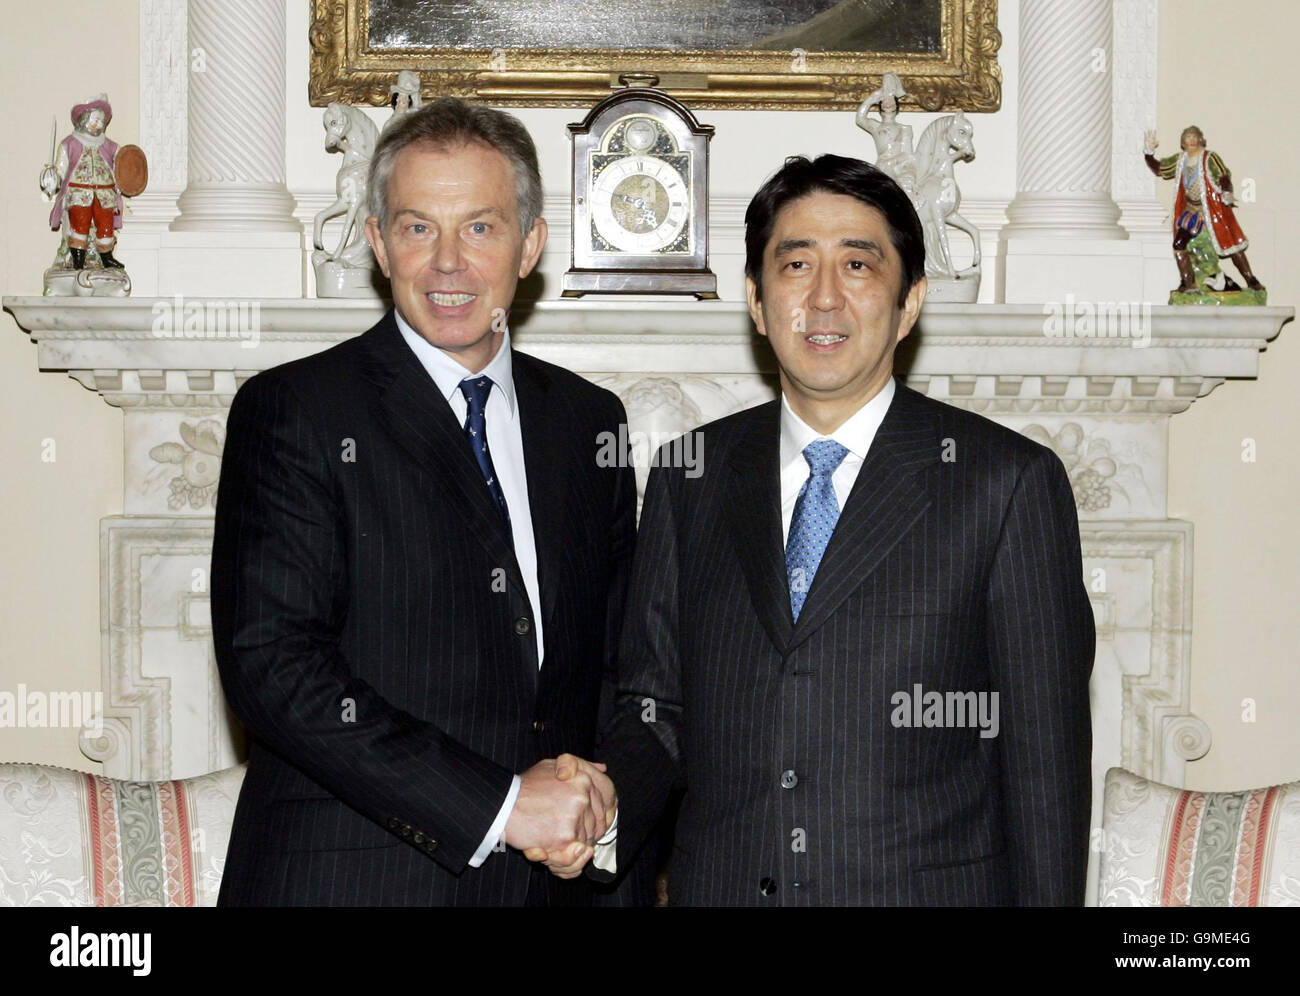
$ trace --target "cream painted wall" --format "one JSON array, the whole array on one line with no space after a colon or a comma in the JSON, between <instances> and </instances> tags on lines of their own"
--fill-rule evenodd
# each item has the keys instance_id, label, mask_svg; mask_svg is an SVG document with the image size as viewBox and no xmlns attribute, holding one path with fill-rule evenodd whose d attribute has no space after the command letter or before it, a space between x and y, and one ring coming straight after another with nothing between
<instances>
[{"instance_id":1,"label":"cream painted wall","mask_svg":"<svg viewBox=\"0 0 1300 996\"><path fill-rule=\"evenodd\" d=\"M1170 514L1196 523L1193 709L1211 725L1215 742L1208 757L1188 767L1189 785L1204 788L1252 785L1300 777L1300 670L1294 666L1300 641L1300 613L1292 608L1300 549L1289 500L1300 491L1300 458L1290 442L1300 437L1300 408L1287 393L1288 373L1300 375L1300 347L1290 326L1264 356L1259 382L1225 385L1173 420ZM98 519L121 511L122 415L64 375L37 372L34 347L6 312L0 320L0 381L12 416L0 426L1 494L13 514L0 525L0 689L91 690L99 688ZM1277 304L1297 301L1297 250L1278 240L1300 220L1285 183L1300 155L1300 139L1285 120L1285 73L1293 58L1288 39L1300 16L1289 0L1250 0L1237 5L1228 19L1235 49L1217 48L1214 77L1195 64L1184 79L1175 56L1207 53L1225 37L1222 3L1164 0L1160 16L1159 124L1164 152L1173 148L1182 124L1197 121L1240 179L1255 178L1259 199L1239 213L1252 243L1251 259ZM58 112L62 135L69 106L100 89L109 92L116 114L109 134L118 142L135 141L138 116L138 7L132 0L95 3L105 13L94 34L116 57L93 77L70 78L52 71L64 50L48 26L68 22L91 4L57 0L32 8L10 5L0 64L0 121L15 143L0 150L4 219L0 242L0 292L35 294L55 244L35 182L48 142L49 114ZM746 197L787 153L819 151L868 155L871 143L845 112L764 114L701 112L719 130L714 145L714 194ZM1004 109L975 119L978 158L959 179L968 198L1009 198L1014 191L1017 2L1002 0ZM292 190L331 188L335 165L321 150L320 109L306 107L306 3L290 0L288 22L288 180ZM0 760L33 760L90 770L99 767L79 753L75 730L0 730ZM574 110L538 108L520 114L538 139L548 193L565 194L566 132ZM1249 696L1258 702L1257 722L1242 723L1240 702ZM1257 463L1241 463L1241 444L1247 436L1257 441ZM40 452L45 439L55 440L56 460L44 464ZM129 218L122 253L129 258Z\"/></svg>"},{"instance_id":2,"label":"cream painted wall","mask_svg":"<svg viewBox=\"0 0 1300 996\"><path fill-rule=\"evenodd\" d=\"M1195 523L1192 709L1210 725L1215 742L1205 758L1187 767L1188 787L1207 789L1261 785L1300 778L1300 527L1296 519L1300 490L1300 405L1295 396L1300 377L1300 329L1292 322L1263 354L1258 382L1228 382L1172 420L1169 513ZM1270 304L1294 304L1300 297L1300 204L1294 194L1300 150L1292 91L1300 8L1290 0L1253 0L1228 6L1213 0L1164 0L1159 19L1158 122L1162 155L1174 151L1183 126L1197 123L1232 172L1237 188L1248 178L1255 180L1257 200L1237 213L1248 238L1250 263L1269 290ZM1256 463L1241 460L1245 439L1255 440ZM1255 722L1243 722L1243 701L1257 702ZM1160 194L1172 205L1172 183L1165 183Z\"/></svg>"},{"instance_id":3,"label":"cream painted wall","mask_svg":"<svg viewBox=\"0 0 1300 996\"><path fill-rule=\"evenodd\" d=\"M0 504L10 511L0 522L0 689L17 693L19 683L41 691L96 691L100 689L99 589L99 519L122 510L123 414L65 375L38 372L35 346L6 311L0 317L0 390L7 414L0 426ZM102 91L108 93L114 114L107 134L119 144L137 141L139 110L139 15L135 0L90 5L81 0L43 0L38 4L4 4L5 32L0 47L0 129L6 140L0 147L0 292L6 295L40 294L43 269L51 262L59 237L46 226L51 206L42 201L36 181L48 153L51 114L57 114L59 138L70 132L70 107ZM76 729L0 729L0 761L35 761L97 772L102 767L79 752ZM74 57L75 72L61 69L70 45L56 27L77 24L78 46L93 42L96 60L84 51ZM53 441L54 461L43 462L44 440ZM126 219L123 256L129 260L130 218ZM85 21L87 9L99 10L92 24Z\"/></svg>"}]
</instances>

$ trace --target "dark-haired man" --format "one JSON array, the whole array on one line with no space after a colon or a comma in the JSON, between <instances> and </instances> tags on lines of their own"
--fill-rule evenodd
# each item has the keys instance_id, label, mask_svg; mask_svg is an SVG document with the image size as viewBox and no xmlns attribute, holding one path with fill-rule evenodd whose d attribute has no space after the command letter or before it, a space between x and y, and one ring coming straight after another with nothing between
<instances>
[{"instance_id":1,"label":"dark-haired man","mask_svg":"<svg viewBox=\"0 0 1300 996\"><path fill-rule=\"evenodd\" d=\"M758 191L746 214L746 284L750 315L777 357L782 398L703 426L710 458L690 476L666 464L652 470L647 487L620 657L619 707L600 753L619 795L615 845L598 847L586 873L605 879L628 866L674 790L684 790L668 881L670 903L723 905L942 905L1081 904L1084 893L1090 798L1089 678L1096 636L1082 577L1076 509L1064 467L1052 451L977 415L927 399L893 380L894 349L917 321L925 291L922 229L907 196L892 180L865 162L827 155L792 159ZM581 863L556 854L547 860L555 873L570 876Z\"/></svg>"},{"instance_id":2,"label":"dark-haired man","mask_svg":"<svg viewBox=\"0 0 1300 996\"><path fill-rule=\"evenodd\" d=\"M369 236L396 306L367 332L331 349L260 373L241 387L230 410L217 507L212 569L214 643L227 700L253 737L219 897L221 905L586 905L594 901L591 883L555 881L520 851L592 843L604 833L615 803L609 780L592 765L561 781L570 753L592 753L602 705L612 702L612 668L634 538L635 486L631 469L599 466L595 441L626 418L617 397L560 368L512 351L506 319L518 282L536 265L547 237L536 151L521 122L505 113L447 97L404 114L384 133L371 163ZM649 902L649 880L644 876L609 901Z\"/></svg>"}]
</instances>

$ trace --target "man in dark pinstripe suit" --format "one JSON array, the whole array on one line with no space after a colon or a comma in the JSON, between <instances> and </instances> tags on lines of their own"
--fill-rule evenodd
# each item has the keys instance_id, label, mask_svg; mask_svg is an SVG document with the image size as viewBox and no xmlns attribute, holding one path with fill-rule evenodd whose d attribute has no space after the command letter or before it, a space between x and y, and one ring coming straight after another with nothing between
<instances>
[{"instance_id":1,"label":"man in dark pinstripe suit","mask_svg":"<svg viewBox=\"0 0 1300 996\"><path fill-rule=\"evenodd\" d=\"M600 712L612 706L614 653L634 541L635 485L631 469L597 466L597 439L626 419L618 398L569 372L512 350L505 320L517 283L537 262L546 238L535 149L523 126L508 114L446 98L406 115L384 135L372 159L368 235L392 287L395 307L363 336L250 378L231 405L218 498L212 568L214 642L228 703L251 733L249 767L237 808L220 894L221 905L526 905L648 903L652 862L619 892L553 878L520 851L591 844L604 833L615 802L609 780L592 765L561 780L565 752L592 754Z\"/></svg>"},{"instance_id":2,"label":"man in dark pinstripe suit","mask_svg":"<svg viewBox=\"0 0 1300 996\"><path fill-rule=\"evenodd\" d=\"M648 479L621 653L619 706L600 753L619 793L615 844L597 847L587 875L607 879L627 867L673 793L684 789L667 884L672 903L776 906L833 904L926 905L1082 904L1090 805L1089 681L1096 635L1082 576L1075 504L1064 467L1052 451L980 416L927 399L893 380L894 350L918 318L926 288L921 227L906 194L886 175L861 161L829 156L791 159L755 196L747 213L747 289L751 315L778 359L782 398L703 426L704 473L660 465ZM547 863L561 876L575 875L582 863L556 854Z\"/></svg>"}]
</instances>

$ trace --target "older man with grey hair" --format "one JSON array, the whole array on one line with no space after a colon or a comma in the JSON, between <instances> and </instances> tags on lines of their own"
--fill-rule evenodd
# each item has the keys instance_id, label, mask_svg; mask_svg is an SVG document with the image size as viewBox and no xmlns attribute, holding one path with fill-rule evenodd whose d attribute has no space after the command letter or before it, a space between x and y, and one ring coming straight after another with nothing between
<instances>
[{"instance_id":1,"label":"older man with grey hair","mask_svg":"<svg viewBox=\"0 0 1300 996\"><path fill-rule=\"evenodd\" d=\"M560 882L524 856L587 853L609 830L617 806L611 783L588 758L613 695L614 657L634 540L635 488L632 469L597 465L597 439L626 421L619 398L567 371L513 350L508 319L517 284L536 267L547 236L535 146L518 120L503 112L445 97L405 114L385 131L372 161L367 235L392 289L393 308L367 332L321 353L267 370L246 382L231 405L217 507L212 569L214 643L228 702L250 735L249 768L237 809L220 897L222 905L571 905L648 903L654 858L615 894L580 879Z\"/></svg>"}]
</instances>

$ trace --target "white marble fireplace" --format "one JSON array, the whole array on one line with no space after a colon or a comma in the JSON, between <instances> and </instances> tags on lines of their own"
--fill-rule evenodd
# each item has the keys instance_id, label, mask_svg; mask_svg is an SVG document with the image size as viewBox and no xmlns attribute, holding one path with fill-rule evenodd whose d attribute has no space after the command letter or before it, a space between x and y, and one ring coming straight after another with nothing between
<instances>
[{"instance_id":1,"label":"white marble fireplace","mask_svg":"<svg viewBox=\"0 0 1300 996\"><path fill-rule=\"evenodd\" d=\"M1166 517L1166 453L1169 419L1230 377L1255 376L1260 352L1293 312L1288 308L1236 309L1150 308L1148 342L1122 335L1112 316L1086 337L1044 335L1044 307L1028 305L930 305L906 359L905 382L930 396L985 414L1053 446L1072 474L1081 521L1086 574L1098 620L1099 649L1093 680L1098 771L1117 763L1172 784L1181 784L1184 764L1207 751L1211 734L1189 711L1188 663L1192 525ZM325 348L366 329L385 310L382 302L258 299L237 302L225 329L155 331L160 317L176 313L173 299L68 300L8 298L5 303L37 342L40 369L65 372L125 412L123 513L101 524L103 676L107 717L102 737L83 740L83 750L115 777L182 777L223 767L237 758L237 741L224 713L209 644L206 573L225 412L240 383L258 370ZM519 348L578 371L620 394L627 406L631 431L673 433L774 397L773 360L739 302L597 301L540 301L516 318L512 331ZM239 306L259 319L256 338L237 329Z\"/></svg>"}]
</instances>

